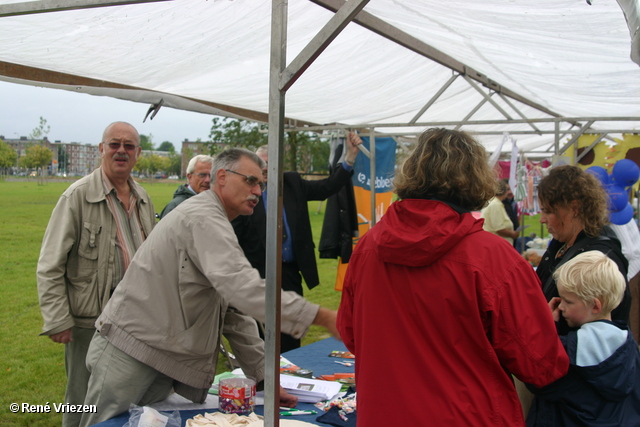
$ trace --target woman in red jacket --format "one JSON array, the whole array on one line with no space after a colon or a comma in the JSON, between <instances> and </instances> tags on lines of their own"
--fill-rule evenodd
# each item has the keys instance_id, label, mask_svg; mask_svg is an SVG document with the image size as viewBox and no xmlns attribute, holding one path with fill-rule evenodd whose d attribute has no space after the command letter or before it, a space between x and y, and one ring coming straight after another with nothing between
<instances>
[{"instance_id":1,"label":"woman in red jacket","mask_svg":"<svg viewBox=\"0 0 640 427\"><path fill-rule=\"evenodd\" d=\"M495 193L496 179L483 147L467 133L443 129L429 129L421 135L414 151L407 159L395 179L395 191L401 200L392 204L381 220L357 244L348 266L338 318L338 328L347 348L356 355L356 376L358 425L365 427L396 425L473 426L525 426L523 415L511 374L525 382L543 386L565 375L568 368L568 357L555 333L555 327L537 277L530 265L504 239L482 230L482 219L475 219L470 211L481 209Z\"/></svg>"}]
</instances>

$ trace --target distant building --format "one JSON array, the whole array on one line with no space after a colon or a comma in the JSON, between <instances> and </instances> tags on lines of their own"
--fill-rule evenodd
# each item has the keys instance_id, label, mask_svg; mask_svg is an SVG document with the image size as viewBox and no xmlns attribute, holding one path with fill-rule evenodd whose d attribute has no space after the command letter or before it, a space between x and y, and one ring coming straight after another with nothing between
<instances>
[{"instance_id":1,"label":"distant building","mask_svg":"<svg viewBox=\"0 0 640 427\"><path fill-rule=\"evenodd\" d=\"M181 176L184 177L186 176L186 170L190 159L197 155L202 154L209 154L210 150L209 147L209 143L205 142L195 141L195 142L185 139L182 143L182 147Z\"/></svg>"},{"instance_id":2,"label":"distant building","mask_svg":"<svg viewBox=\"0 0 640 427\"><path fill-rule=\"evenodd\" d=\"M16 151L18 158L25 156L28 148L34 145L43 145L52 151L53 155L51 163L45 168L49 174L55 174L57 170L58 160L58 153L54 144L49 141L46 137L41 140L32 139L22 135L20 138L6 138L2 135L0 135L0 139L9 145L13 149ZM18 163L14 167L19 168Z\"/></svg>"},{"instance_id":3,"label":"distant building","mask_svg":"<svg viewBox=\"0 0 640 427\"><path fill-rule=\"evenodd\" d=\"M54 145L59 148L55 151L60 153L60 160L57 172L65 173L69 176L83 176L88 174L101 165L101 157L97 145L74 143L64 143L57 141ZM66 165L65 163L66 156Z\"/></svg>"},{"instance_id":4,"label":"distant building","mask_svg":"<svg viewBox=\"0 0 640 427\"><path fill-rule=\"evenodd\" d=\"M6 143L15 150L19 158L26 155L26 151L31 145L42 144L51 150L53 154L52 162L46 168L47 174L52 175L63 173L69 176L83 176L88 174L100 166L101 162L101 158L98 145L82 144L76 142L66 143L57 140L53 143L49 141L46 137L41 140L36 140L23 136L16 139L6 138L0 134L0 139ZM185 155L182 156L182 176L186 175L186 167L191 157L198 154L209 154L209 149L207 143L199 142L191 142L185 139L182 149L182 153L189 153L185 162ZM169 157L171 153L163 151L142 150L142 155L155 155L163 157Z\"/></svg>"}]
</instances>

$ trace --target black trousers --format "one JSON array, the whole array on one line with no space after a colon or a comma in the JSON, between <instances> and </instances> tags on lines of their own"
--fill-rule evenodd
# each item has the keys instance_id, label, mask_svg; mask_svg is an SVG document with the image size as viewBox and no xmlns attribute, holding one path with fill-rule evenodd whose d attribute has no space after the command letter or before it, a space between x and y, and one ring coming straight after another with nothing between
<instances>
[{"instance_id":1,"label":"black trousers","mask_svg":"<svg viewBox=\"0 0 640 427\"><path fill-rule=\"evenodd\" d=\"M297 262L282 263L282 289L286 291L293 291L302 296L303 296L302 279ZM290 335L281 332L280 337L280 354L300 347L301 343L300 339L297 339ZM263 329L259 327L261 336L264 340Z\"/></svg>"}]
</instances>

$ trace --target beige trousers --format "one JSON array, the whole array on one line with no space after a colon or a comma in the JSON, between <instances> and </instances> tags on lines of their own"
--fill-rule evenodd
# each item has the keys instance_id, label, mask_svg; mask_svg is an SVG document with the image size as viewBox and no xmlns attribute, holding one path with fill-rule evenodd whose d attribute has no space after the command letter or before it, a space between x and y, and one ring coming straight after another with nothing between
<instances>
[{"instance_id":1,"label":"beige trousers","mask_svg":"<svg viewBox=\"0 0 640 427\"><path fill-rule=\"evenodd\" d=\"M65 403L73 405L82 405L84 402L90 374L86 367L85 361L90 342L96 329L82 328L73 326L72 331L73 340L65 345L65 366L67 377L67 385L65 395ZM78 413L64 412L62 419L62 427L78 427L82 414Z\"/></svg>"},{"instance_id":2,"label":"beige trousers","mask_svg":"<svg viewBox=\"0 0 640 427\"><path fill-rule=\"evenodd\" d=\"M131 403L143 406L166 399L172 391L173 379L138 361L109 343L107 339L96 333L93 338L87 356L86 364L91 373L84 405L96 405L96 413L84 412L79 426L86 427L107 420L115 416L128 411Z\"/></svg>"}]
</instances>

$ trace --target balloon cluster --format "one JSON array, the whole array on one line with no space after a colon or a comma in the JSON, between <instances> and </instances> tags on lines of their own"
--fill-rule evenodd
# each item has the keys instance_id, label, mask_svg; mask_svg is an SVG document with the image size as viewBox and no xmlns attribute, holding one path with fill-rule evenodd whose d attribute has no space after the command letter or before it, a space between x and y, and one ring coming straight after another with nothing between
<instances>
[{"instance_id":1,"label":"balloon cluster","mask_svg":"<svg viewBox=\"0 0 640 427\"><path fill-rule=\"evenodd\" d=\"M634 161L627 159L622 159L615 163L610 176L605 168L598 166L589 167L586 172L590 173L597 177L606 189L609 199L610 220L612 224L622 225L627 223L632 220L634 212L632 205L629 202L628 192L629 188L635 184L640 177L640 169Z\"/></svg>"}]
</instances>

